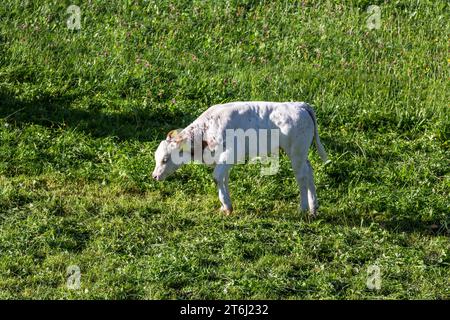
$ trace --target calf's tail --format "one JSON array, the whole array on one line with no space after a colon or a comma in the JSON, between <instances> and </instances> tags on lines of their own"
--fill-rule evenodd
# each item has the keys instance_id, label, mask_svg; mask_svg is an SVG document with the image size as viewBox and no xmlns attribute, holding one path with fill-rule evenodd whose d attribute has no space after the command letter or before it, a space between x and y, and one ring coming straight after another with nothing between
<instances>
[{"instance_id":1,"label":"calf's tail","mask_svg":"<svg viewBox=\"0 0 450 320\"><path fill-rule=\"evenodd\" d=\"M327 154L324 147L321 142L319 136L317 123L315 113L313 109L310 105L306 104L305 103L305 108L311 117L314 123L314 139L317 149L319 155L323 162L327 163L328 162L329 162Z\"/></svg>"}]
</instances>

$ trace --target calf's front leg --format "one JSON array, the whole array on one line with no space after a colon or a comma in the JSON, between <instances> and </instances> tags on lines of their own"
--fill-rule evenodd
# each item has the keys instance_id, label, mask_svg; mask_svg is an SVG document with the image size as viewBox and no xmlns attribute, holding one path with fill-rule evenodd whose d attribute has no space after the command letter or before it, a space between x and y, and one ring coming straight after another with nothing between
<instances>
[{"instance_id":1,"label":"calf's front leg","mask_svg":"<svg viewBox=\"0 0 450 320\"><path fill-rule=\"evenodd\" d=\"M215 168L213 173L214 177L218 190L219 199L222 203L221 210L223 212L227 215L231 214L233 210L231 200L228 189L228 179L229 171L232 165L226 164L218 164Z\"/></svg>"}]
</instances>

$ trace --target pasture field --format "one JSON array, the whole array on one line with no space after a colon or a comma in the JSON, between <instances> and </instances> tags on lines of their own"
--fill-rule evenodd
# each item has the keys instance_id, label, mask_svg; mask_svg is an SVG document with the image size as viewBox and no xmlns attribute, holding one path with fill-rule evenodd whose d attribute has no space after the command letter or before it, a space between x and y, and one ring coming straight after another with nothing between
<instances>
[{"instance_id":1,"label":"pasture field","mask_svg":"<svg viewBox=\"0 0 450 320\"><path fill-rule=\"evenodd\" d=\"M450 299L450 183L449 36L450 6L448 1L373 1L268 1L246 0L215 1L153 0L87 1L1 0L0 9L0 299ZM283 155L278 175L260 176L260 165L234 166L229 184L235 211L229 218L219 213L219 203L210 168L194 164L185 166L165 182L155 182L150 175L154 166L153 151L169 130L186 126L212 104L242 100L307 101L316 108L321 139L333 162L323 165L313 147L310 153L320 205L319 217L312 221L297 212L299 192L288 159ZM80 7L80 30L65 22L76 14L65 11L71 4ZM379 28L367 28L374 14L367 11L370 5L378 5L381 13ZM80 286L66 270L80 270Z\"/></svg>"}]
</instances>

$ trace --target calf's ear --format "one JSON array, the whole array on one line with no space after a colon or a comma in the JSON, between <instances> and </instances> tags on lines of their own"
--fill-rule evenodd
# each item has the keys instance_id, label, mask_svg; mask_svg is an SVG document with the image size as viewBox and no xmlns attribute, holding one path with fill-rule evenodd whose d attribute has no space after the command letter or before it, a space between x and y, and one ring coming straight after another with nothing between
<instances>
[{"instance_id":1,"label":"calf's ear","mask_svg":"<svg viewBox=\"0 0 450 320\"><path fill-rule=\"evenodd\" d=\"M177 135L174 139L175 142L180 149L180 150L185 151L189 151L191 146L190 145L186 137L182 135Z\"/></svg>"},{"instance_id":2,"label":"calf's ear","mask_svg":"<svg viewBox=\"0 0 450 320\"><path fill-rule=\"evenodd\" d=\"M175 142L177 146L178 147L183 151L185 151L189 149L189 145L187 142L186 135L183 135L179 133L183 130L181 129L177 129L175 130L171 130L167 135L166 140L170 142Z\"/></svg>"}]
</instances>

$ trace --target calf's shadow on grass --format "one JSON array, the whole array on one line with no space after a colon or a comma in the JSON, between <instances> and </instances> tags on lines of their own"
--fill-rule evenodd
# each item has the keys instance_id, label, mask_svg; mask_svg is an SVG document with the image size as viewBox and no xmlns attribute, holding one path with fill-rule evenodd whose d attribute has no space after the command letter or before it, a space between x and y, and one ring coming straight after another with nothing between
<instances>
[{"instance_id":1,"label":"calf's shadow on grass","mask_svg":"<svg viewBox=\"0 0 450 320\"><path fill-rule=\"evenodd\" d=\"M347 227L369 227L374 224L378 226L379 228L387 230L391 233L416 233L431 236L450 236L450 231L446 225L438 221L424 221L419 219L409 218L405 218L403 217L398 219L394 217L401 213L390 212L388 217L387 217L381 221L376 221L367 217L363 217L361 214L351 215L347 215L344 217L339 217L335 215L320 215L320 212L318 218L330 225L339 225ZM403 211L401 215L404 215Z\"/></svg>"},{"instance_id":2,"label":"calf's shadow on grass","mask_svg":"<svg viewBox=\"0 0 450 320\"><path fill-rule=\"evenodd\" d=\"M383 220L374 219L366 215L350 212L344 215L335 214L331 214L327 211L323 210L320 206L317 217L310 217L308 212L299 212L295 209L290 212L286 212L278 216L272 212L262 213L257 216L263 219L279 219L289 222L296 223L300 221L306 225L318 223L330 226L337 226L351 228L371 227L375 226L395 234L405 233L410 234L415 233L430 236L450 236L450 231L447 225L441 221L425 221L411 217L404 217L408 213L400 210L397 212L390 210ZM247 214L252 214L250 209ZM402 218L395 218L400 215ZM296 199L290 201L296 201Z\"/></svg>"},{"instance_id":3,"label":"calf's shadow on grass","mask_svg":"<svg viewBox=\"0 0 450 320\"><path fill-rule=\"evenodd\" d=\"M328 165L326 169L327 183L333 187L346 186L355 182L379 184L380 182L369 168L372 165L385 156L372 150L364 150L355 143L349 142L335 135L332 140L326 138L321 139L324 144L327 151L340 157L347 153L355 156L365 158L362 167L355 171L353 160L337 161ZM393 232L419 233L429 235L450 235L450 230L446 222L432 219L425 221L418 217L407 208L395 208L391 206L387 209L381 202L377 208L382 214L382 219L376 222L380 227ZM361 226L361 221L364 221L364 225L370 225L374 220L360 214L354 214L350 213L343 217L336 215L324 215L319 218L327 223L332 224L339 224L347 226L356 227Z\"/></svg>"},{"instance_id":4,"label":"calf's shadow on grass","mask_svg":"<svg viewBox=\"0 0 450 320\"><path fill-rule=\"evenodd\" d=\"M120 140L152 141L164 138L167 132L176 127L182 127L182 114L175 111L164 112L147 110L143 108L136 108L131 111L116 113L109 113L102 111L106 107L97 102L90 102L87 109L76 108L72 106L80 99L80 95L69 94L58 96L52 96L45 94L30 100L20 100L12 93L0 87L0 118L19 126L34 124L52 128L63 128L74 129L96 137L114 137Z\"/></svg>"}]
</instances>

